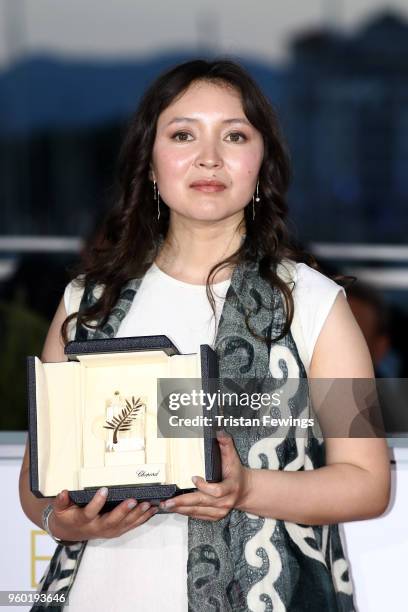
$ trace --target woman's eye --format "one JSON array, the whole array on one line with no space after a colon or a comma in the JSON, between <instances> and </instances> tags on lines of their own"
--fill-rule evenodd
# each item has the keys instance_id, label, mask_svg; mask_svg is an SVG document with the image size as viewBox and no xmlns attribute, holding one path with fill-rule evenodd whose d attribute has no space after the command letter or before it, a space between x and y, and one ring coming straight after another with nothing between
<instances>
[{"instance_id":1,"label":"woman's eye","mask_svg":"<svg viewBox=\"0 0 408 612\"><path fill-rule=\"evenodd\" d=\"M172 139L176 140L178 142L184 142L188 141L188 137L192 135L190 133L184 132L179 131L172 136Z\"/></svg>"},{"instance_id":2,"label":"woman's eye","mask_svg":"<svg viewBox=\"0 0 408 612\"><path fill-rule=\"evenodd\" d=\"M246 136L243 133L239 132L233 132L235 133L231 133L226 137L231 137L231 142L241 142L247 140Z\"/></svg>"}]
</instances>

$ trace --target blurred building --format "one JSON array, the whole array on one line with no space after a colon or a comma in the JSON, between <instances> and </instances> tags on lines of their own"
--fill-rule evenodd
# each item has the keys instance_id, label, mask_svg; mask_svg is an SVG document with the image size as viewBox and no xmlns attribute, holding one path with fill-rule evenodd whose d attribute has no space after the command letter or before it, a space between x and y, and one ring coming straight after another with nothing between
<instances>
[{"instance_id":1,"label":"blurred building","mask_svg":"<svg viewBox=\"0 0 408 612\"><path fill-rule=\"evenodd\" d=\"M289 195L291 215L301 243L406 243L408 180L408 23L395 14L382 13L352 34L341 33L332 26L316 32L302 32L292 42L292 62L282 68L243 57L239 58L277 108L292 157L293 180ZM115 197L114 176L123 130L141 95L150 81L168 67L198 56L213 57L213 53L205 49L195 53L187 50L117 61L39 55L21 56L0 73L0 236L89 236ZM0 283L15 270L20 254L9 251L0 253ZM394 284L399 293L403 286Z\"/></svg>"},{"instance_id":2,"label":"blurred building","mask_svg":"<svg viewBox=\"0 0 408 612\"><path fill-rule=\"evenodd\" d=\"M408 24L396 15L387 13L378 16L353 35L345 35L330 29L298 36L293 42L293 60L289 79L287 128L294 165L294 182L292 190L292 205L303 239L372 242L405 242L408 221Z\"/></svg>"},{"instance_id":3,"label":"blurred building","mask_svg":"<svg viewBox=\"0 0 408 612\"><path fill-rule=\"evenodd\" d=\"M240 58L278 109L290 147L294 171L293 185L290 192L290 208L302 241L405 242L408 214L408 24L394 14L381 14L351 36L331 29L302 33L293 40L291 65L283 69ZM89 234L111 200L114 172L123 128L147 83L166 67L197 56L189 51L123 62L98 62L40 57L21 59L0 75L0 234L80 235Z\"/></svg>"}]
</instances>

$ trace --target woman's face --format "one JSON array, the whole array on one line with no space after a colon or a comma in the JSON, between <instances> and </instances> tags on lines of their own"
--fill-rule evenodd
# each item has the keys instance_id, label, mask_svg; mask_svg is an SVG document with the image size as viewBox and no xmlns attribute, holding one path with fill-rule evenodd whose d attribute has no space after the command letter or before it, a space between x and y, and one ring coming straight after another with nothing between
<instances>
[{"instance_id":1,"label":"woman's face","mask_svg":"<svg viewBox=\"0 0 408 612\"><path fill-rule=\"evenodd\" d=\"M162 112L158 120L152 158L152 177L156 180L161 197L172 211L187 218L202 221L219 221L235 215L242 218L244 208L251 200L255 190L264 150L262 136L249 122L244 113L238 92L231 87L198 81L193 83L182 95Z\"/></svg>"}]
</instances>

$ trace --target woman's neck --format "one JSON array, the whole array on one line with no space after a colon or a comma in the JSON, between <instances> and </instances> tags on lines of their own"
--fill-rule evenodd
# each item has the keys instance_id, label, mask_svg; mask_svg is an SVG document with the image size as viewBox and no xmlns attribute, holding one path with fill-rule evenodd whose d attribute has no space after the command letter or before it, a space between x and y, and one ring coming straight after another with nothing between
<instances>
[{"instance_id":1,"label":"woman's neck","mask_svg":"<svg viewBox=\"0 0 408 612\"><path fill-rule=\"evenodd\" d=\"M237 224L236 220L224 223L216 224L210 227L192 223L170 223L168 232L155 261L156 265L165 272L176 279L193 284L205 284L209 272L214 265L224 260L239 249L245 229L242 224ZM213 282L217 283L230 278L232 274L232 266L223 269L215 275Z\"/></svg>"}]
</instances>

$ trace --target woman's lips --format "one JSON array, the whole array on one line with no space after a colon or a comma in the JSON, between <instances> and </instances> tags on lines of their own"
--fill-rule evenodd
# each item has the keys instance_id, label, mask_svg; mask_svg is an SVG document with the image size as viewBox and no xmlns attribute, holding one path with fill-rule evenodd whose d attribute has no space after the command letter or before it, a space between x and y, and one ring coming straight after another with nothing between
<instances>
[{"instance_id":1,"label":"woman's lips","mask_svg":"<svg viewBox=\"0 0 408 612\"><path fill-rule=\"evenodd\" d=\"M212 185L206 184L208 185L202 184L198 184L196 185L192 185L191 187L196 190L204 192L217 192L225 190L225 186L220 184L218 185Z\"/></svg>"}]
</instances>

